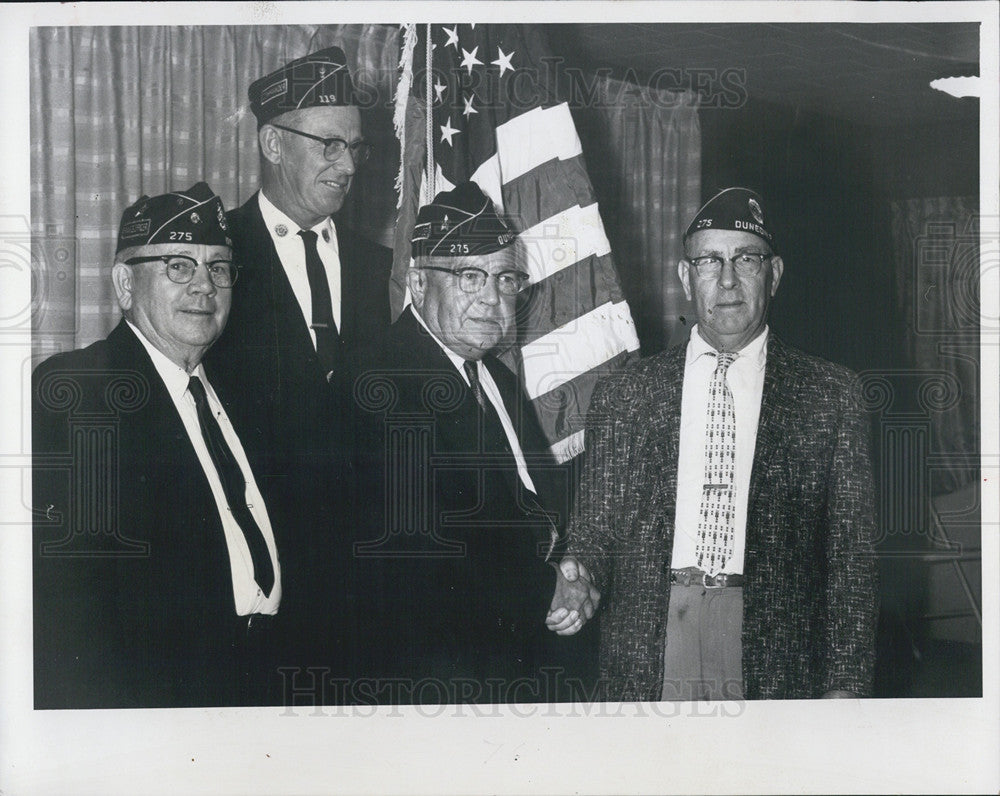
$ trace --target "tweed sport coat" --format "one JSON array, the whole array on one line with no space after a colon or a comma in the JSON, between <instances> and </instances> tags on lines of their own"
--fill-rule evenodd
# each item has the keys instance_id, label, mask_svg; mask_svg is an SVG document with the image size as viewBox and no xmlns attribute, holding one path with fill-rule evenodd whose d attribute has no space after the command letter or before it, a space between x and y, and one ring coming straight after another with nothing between
<instances>
[{"instance_id":1,"label":"tweed sport coat","mask_svg":"<svg viewBox=\"0 0 1000 796\"><path fill-rule=\"evenodd\" d=\"M877 574L873 550L874 496L869 423L861 408L856 378L846 369L796 350L769 336L762 401L748 503L742 639L744 690L747 699L812 698L836 688L868 696L872 686L877 605ZM570 552L591 569L602 592L600 660L602 697L613 700L660 700L676 500L681 401L686 346L678 346L604 380L595 390L586 430L586 462L570 526Z\"/></svg>"}]
</instances>

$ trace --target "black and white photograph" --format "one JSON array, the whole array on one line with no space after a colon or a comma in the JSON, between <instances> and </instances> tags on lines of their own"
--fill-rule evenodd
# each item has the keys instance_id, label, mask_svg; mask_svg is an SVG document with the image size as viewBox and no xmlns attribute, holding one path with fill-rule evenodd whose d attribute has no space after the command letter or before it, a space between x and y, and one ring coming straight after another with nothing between
<instances>
[{"instance_id":1,"label":"black and white photograph","mask_svg":"<svg viewBox=\"0 0 1000 796\"><path fill-rule=\"evenodd\" d=\"M1000 788L997 639L1000 178L998 174L998 4L783 2L238 3L3 4L4 183L0 196L4 392L0 793L455 793L982 792Z\"/></svg>"}]
</instances>

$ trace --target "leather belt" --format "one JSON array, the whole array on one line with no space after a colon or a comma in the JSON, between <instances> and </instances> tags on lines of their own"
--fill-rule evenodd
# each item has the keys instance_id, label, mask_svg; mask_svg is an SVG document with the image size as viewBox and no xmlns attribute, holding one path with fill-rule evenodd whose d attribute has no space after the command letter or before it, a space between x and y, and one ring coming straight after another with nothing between
<instances>
[{"instance_id":1,"label":"leather belt","mask_svg":"<svg viewBox=\"0 0 1000 796\"><path fill-rule=\"evenodd\" d=\"M722 573L712 576L697 568L692 567L683 569L671 569L670 583L686 586L699 585L708 588L742 587L744 583L744 575L736 573Z\"/></svg>"}]
</instances>

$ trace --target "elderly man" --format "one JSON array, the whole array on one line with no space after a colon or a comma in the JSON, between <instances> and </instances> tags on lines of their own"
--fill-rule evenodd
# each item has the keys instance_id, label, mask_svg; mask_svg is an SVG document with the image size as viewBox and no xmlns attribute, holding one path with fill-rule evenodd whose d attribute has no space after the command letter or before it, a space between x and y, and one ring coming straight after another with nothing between
<instances>
[{"instance_id":1,"label":"elderly man","mask_svg":"<svg viewBox=\"0 0 1000 796\"><path fill-rule=\"evenodd\" d=\"M424 702L461 701L486 702L552 700L540 668L554 661L544 621L558 572L546 560L564 511L566 487L548 454L546 442L516 377L491 352L511 340L517 296L529 277L518 267L514 234L475 183L463 183L420 209L413 235L414 266L406 273L412 303L392 328L385 346L364 356L367 367L354 392L371 415L366 449L374 459L367 468L366 509L385 505L368 540L356 547L358 565L372 570L373 627L378 631L366 646L365 672L411 685L430 679L419 692L383 691L381 701Z\"/></svg>"},{"instance_id":2,"label":"elderly man","mask_svg":"<svg viewBox=\"0 0 1000 796\"><path fill-rule=\"evenodd\" d=\"M694 301L697 323L686 346L667 351L605 381L596 391L588 421L587 459L571 526L570 554L561 566L578 590L555 602L547 624L558 633L574 633L589 616L602 590L600 665L606 698L643 700L756 699L866 696L872 684L877 593L873 550L874 508L869 432L854 376L843 368L792 349L768 331L767 313L784 271L759 195L745 188L730 188L714 196L697 214L685 234L685 256L677 268L687 298Z\"/></svg>"},{"instance_id":3,"label":"elderly man","mask_svg":"<svg viewBox=\"0 0 1000 796\"><path fill-rule=\"evenodd\" d=\"M84 349L49 357L33 373L33 421L35 706L39 708L221 706L274 701L273 632L282 599L282 572L270 516L237 431L201 359L225 328L236 278L222 203L203 182L188 190L140 199L123 213L111 278L124 317L107 338Z\"/></svg>"},{"instance_id":4,"label":"elderly man","mask_svg":"<svg viewBox=\"0 0 1000 796\"><path fill-rule=\"evenodd\" d=\"M356 172L369 158L373 148L362 138L361 115L343 50L332 46L293 61L252 83L247 94L257 122L262 188L229 217L236 263L241 266L241 279L234 292L234 310L225 334L209 357L228 385L248 396L241 413L254 434L252 446L261 451L271 480L298 534L320 533L319 545L330 553L325 561L347 563L342 551L329 549L338 537L329 530L344 521L345 443L340 433L350 423L344 417L351 380L344 361L358 344L380 336L389 325L388 279L391 266L390 250L367 241L330 217L343 207ZM343 580L343 572L316 574L321 591ZM317 560L303 562L316 569ZM335 601L331 611L343 608Z\"/></svg>"}]
</instances>

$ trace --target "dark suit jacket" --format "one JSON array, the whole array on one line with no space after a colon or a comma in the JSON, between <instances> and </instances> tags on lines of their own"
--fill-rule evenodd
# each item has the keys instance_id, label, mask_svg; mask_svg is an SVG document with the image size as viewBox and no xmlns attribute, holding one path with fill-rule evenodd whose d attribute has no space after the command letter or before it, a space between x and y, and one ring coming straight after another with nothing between
<instances>
[{"instance_id":1,"label":"dark suit jacket","mask_svg":"<svg viewBox=\"0 0 1000 796\"><path fill-rule=\"evenodd\" d=\"M234 289L232 311L225 331L205 359L216 368L223 390L239 399L237 407L242 425L250 430L249 446L263 467L261 487L270 503L280 507L288 522L288 567L306 596L303 612L295 611L294 620L303 622L300 637L317 642L310 662L340 669L346 648L344 623L350 610L343 587L350 553L345 528L350 526L346 505L350 495L350 439L344 435L351 426L349 392L352 379L342 366L330 384L318 362L309 331L263 219L257 193L242 206L227 215L240 275ZM391 268L391 252L337 225L341 266L342 326L340 333L342 362L353 361L356 346L379 339L389 327L388 280ZM334 625L325 628L320 617L330 618Z\"/></svg>"},{"instance_id":2,"label":"dark suit jacket","mask_svg":"<svg viewBox=\"0 0 1000 796\"><path fill-rule=\"evenodd\" d=\"M225 331L208 356L227 381L246 393L252 426L271 455L300 464L305 456L322 456L339 405L331 406L327 374L321 368L305 321L262 216L257 193L242 206L227 215L234 246L234 257L241 269L234 289L232 311ZM388 280L391 268L391 252L338 225L337 232L341 265L341 346L347 354L381 336L389 326ZM349 388L350 378L342 372L334 376L332 383L341 389Z\"/></svg>"},{"instance_id":3,"label":"dark suit jacket","mask_svg":"<svg viewBox=\"0 0 1000 796\"><path fill-rule=\"evenodd\" d=\"M227 706L273 700L273 694L249 693L244 689L229 558L219 515L210 487L170 396L141 342L122 320L107 338L81 350L55 355L35 368L32 392L33 450L35 706L44 708ZM280 545L280 527L273 525Z\"/></svg>"},{"instance_id":4,"label":"dark suit jacket","mask_svg":"<svg viewBox=\"0 0 1000 796\"><path fill-rule=\"evenodd\" d=\"M491 355L482 360L496 382L517 432L538 496L523 488L509 450L491 455L480 406L446 354L407 310L392 328L384 346L365 355L366 364L354 392L367 421L359 424L363 504L355 516L369 518L367 537L356 550L355 567L370 588L367 615L376 618L362 644L363 674L403 677L413 682L429 676L453 685L464 678L484 689L471 701L503 701L518 695L489 694L484 683L491 676L509 684L518 678L536 678L539 666L554 662L544 618L553 593L555 569L544 561L551 541L550 530L563 527L568 493L566 473L553 462L531 406L510 370ZM418 694L414 701L450 701L456 693ZM526 686L522 700L541 699ZM385 701L411 701L405 695Z\"/></svg>"},{"instance_id":5,"label":"dark suit jacket","mask_svg":"<svg viewBox=\"0 0 1000 796\"><path fill-rule=\"evenodd\" d=\"M832 688L868 695L872 685L877 597L876 569L873 550L874 506L869 424L861 406L855 377L848 370L790 348L772 335L769 339L762 401L749 496L744 570L743 673L747 699L816 698ZM600 383L588 417L585 466L570 532L570 548L593 572L603 593L601 612L601 675L608 699L659 700L661 687L677 482L677 463L685 347L680 345Z\"/></svg>"}]
</instances>

